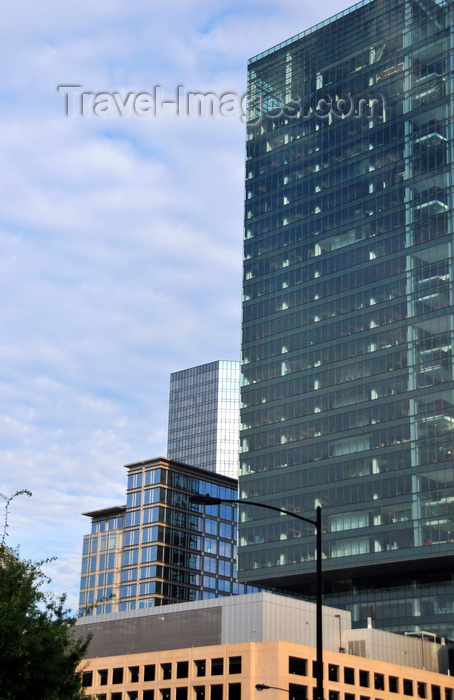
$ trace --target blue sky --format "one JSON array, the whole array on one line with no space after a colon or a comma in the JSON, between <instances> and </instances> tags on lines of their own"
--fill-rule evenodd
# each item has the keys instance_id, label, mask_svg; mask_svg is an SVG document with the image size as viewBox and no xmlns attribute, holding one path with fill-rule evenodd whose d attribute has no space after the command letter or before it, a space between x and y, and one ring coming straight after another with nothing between
<instances>
[{"instance_id":1,"label":"blue sky","mask_svg":"<svg viewBox=\"0 0 454 700\"><path fill-rule=\"evenodd\" d=\"M124 502L126 463L166 454L169 373L217 359L238 359L240 350L241 256L244 152L244 123L237 117L179 117L170 109L161 116L65 116L65 97L57 91L57 85L80 85L83 91L95 93L151 93L157 84L169 100L181 84L186 91L245 94L247 58L350 6L348 1L270 0L164 0L83 0L73 3L20 0L3 8L1 28L2 64L0 99L0 269L0 397L1 492L8 496L19 489L31 489L34 497L16 499L11 508L9 543L31 558L58 557L48 568L56 593L67 591L72 608L77 605L82 537L90 523L80 513Z\"/></svg>"}]
</instances>

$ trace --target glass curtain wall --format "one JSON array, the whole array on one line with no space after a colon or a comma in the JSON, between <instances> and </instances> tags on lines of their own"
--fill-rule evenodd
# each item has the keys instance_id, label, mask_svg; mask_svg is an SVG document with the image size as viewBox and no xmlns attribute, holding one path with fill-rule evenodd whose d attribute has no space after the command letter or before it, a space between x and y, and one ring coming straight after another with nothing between
<instances>
[{"instance_id":1,"label":"glass curtain wall","mask_svg":"<svg viewBox=\"0 0 454 700\"><path fill-rule=\"evenodd\" d=\"M168 437L168 457L185 463L234 478L238 478L238 448L240 385L240 363L236 361L217 361L173 373L170 379Z\"/></svg>"},{"instance_id":2,"label":"glass curtain wall","mask_svg":"<svg viewBox=\"0 0 454 700\"><path fill-rule=\"evenodd\" d=\"M363 3L249 61L249 113L246 172L240 495L313 517L316 506L323 506L323 567L340 590L352 590L351 578L361 576L370 594L374 566L396 575L406 569L434 567L445 570L454 551L454 412L452 348L453 334L452 147L452 2L377 0ZM241 579L302 589L314 570L315 537L310 525L243 507L240 526L239 566ZM422 597L407 595L406 628L437 620L435 609L447 612L454 632L454 598L450 574L440 584L443 590L424 619ZM371 593L356 619L365 621L365 608L376 599Z\"/></svg>"}]
</instances>

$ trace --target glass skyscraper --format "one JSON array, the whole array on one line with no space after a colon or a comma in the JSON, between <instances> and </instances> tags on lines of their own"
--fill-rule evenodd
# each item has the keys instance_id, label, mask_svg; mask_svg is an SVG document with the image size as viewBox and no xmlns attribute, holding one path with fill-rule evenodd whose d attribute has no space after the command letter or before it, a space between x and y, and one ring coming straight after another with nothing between
<instances>
[{"instance_id":1,"label":"glass skyscraper","mask_svg":"<svg viewBox=\"0 0 454 700\"><path fill-rule=\"evenodd\" d=\"M379 628L400 631L430 630L454 636L454 554L453 237L453 74L453 2L446 0L364 0L339 15L256 56L249 63L249 103L246 178L240 497L267 503L313 518L315 506L322 505L325 603L350 608L355 626L365 624L367 617L375 617ZM239 571L241 579L313 595L315 535L310 525L245 506L240 516Z\"/></svg>"},{"instance_id":2,"label":"glass skyscraper","mask_svg":"<svg viewBox=\"0 0 454 700\"><path fill-rule=\"evenodd\" d=\"M217 361L173 373L170 379L168 437L168 457L185 463L234 478L238 478L238 446L240 391L240 363L236 361Z\"/></svg>"}]
</instances>

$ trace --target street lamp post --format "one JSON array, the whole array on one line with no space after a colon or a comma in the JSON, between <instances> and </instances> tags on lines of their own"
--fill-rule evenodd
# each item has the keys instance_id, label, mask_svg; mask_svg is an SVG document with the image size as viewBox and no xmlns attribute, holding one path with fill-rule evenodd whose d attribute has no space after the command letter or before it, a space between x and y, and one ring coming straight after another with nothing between
<instances>
[{"instance_id":1,"label":"street lamp post","mask_svg":"<svg viewBox=\"0 0 454 700\"><path fill-rule=\"evenodd\" d=\"M323 700L323 651L322 628L322 543L321 510L320 505L316 509L316 519L314 520L305 517L293 512L267 504L247 500L235 499L228 499L212 497L208 495L197 494L190 497L189 499L191 503L205 505L215 505L223 503L243 504L250 506L255 506L271 510L288 515L313 525L316 530L316 692L314 700Z\"/></svg>"}]
</instances>

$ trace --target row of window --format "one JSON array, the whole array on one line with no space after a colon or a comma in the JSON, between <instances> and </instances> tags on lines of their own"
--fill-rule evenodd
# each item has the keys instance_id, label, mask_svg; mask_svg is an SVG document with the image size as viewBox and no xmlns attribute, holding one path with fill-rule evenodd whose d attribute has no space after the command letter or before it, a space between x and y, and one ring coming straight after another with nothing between
<instances>
[{"instance_id":1,"label":"row of window","mask_svg":"<svg viewBox=\"0 0 454 700\"><path fill-rule=\"evenodd\" d=\"M289 401L284 404L275 404L246 412L241 430L280 423L332 411L329 417L330 428L328 432L337 432L369 423L375 424L407 417L410 413L410 398L388 402L381 402L376 399L404 393L410 378L404 376L391 379L374 382L374 389L370 389L370 384L356 382L345 390L325 392L321 395L316 394L304 401ZM423 428L424 421L433 422L436 416L439 421L438 427L446 431L445 423L451 424L450 416L454 413L454 391L449 390L433 394L426 393L417 397L416 410ZM360 374L363 363L359 362L355 367L347 366L339 368L338 375L347 378L349 373L353 380L355 374ZM375 400L376 404L370 404L371 400ZM357 406L367 401L367 405Z\"/></svg>"},{"instance_id":2,"label":"row of window","mask_svg":"<svg viewBox=\"0 0 454 700\"><path fill-rule=\"evenodd\" d=\"M398 506L408 505L410 501L408 495L413 494L413 499L416 493L413 476L410 472L405 475L389 476L351 484L323 492L323 506L351 506L355 503L364 504L373 502L391 497L400 496L403 497L397 501L394 497L392 503ZM296 492L287 498L287 508L297 513L311 511L314 507L314 493L301 494ZM269 503L278 507L283 499L278 497L274 500L268 500ZM247 515L244 522L253 519L251 508L248 514L247 505L244 505ZM431 494L422 494L423 487L428 484L424 483L418 492L420 498L426 498ZM252 484L247 497L251 498L254 492ZM376 509L380 507L380 503L374 503ZM246 532L246 525L241 535ZM382 505L390 506L389 502ZM448 474L452 477L452 472L448 472ZM423 473L420 477L426 477ZM440 493L440 498L444 497ZM298 526L298 530L302 529Z\"/></svg>"},{"instance_id":3,"label":"row of window","mask_svg":"<svg viewBox=\"0 0 454 700\"><path fill-rule=\"evenodd\" d=\"M201 573L197 573L192 571L187 571L154 565L141 566L139 571L137 567L129 569L124 569L121 573L121 582L135 581L139 578L142 580L152 578L161 578L173 581L199 586L201 579ZM229 561L205 556L202 561L203 571L207 573L218 574L221 576L230 578L234 575L235 569L233 563ZM95 575L89 577L88 583L86 576L81 584L81 587L90 587L95 586ZM103 585L102 581L97 585Z\"/></svg>"},{"instance_id":4,"label":"row of window","mask_svg":"<svg viewBox=\"0 0 454 700\"><path fill-rule=\"evenodd\" d=\"M412 92L407 89L404 95L402 76L400 72L400 80L380 86L381 91L390 91L387 95L400 96L399 101L387 99L384 106L383 92L368 102L359 94L362 89L359 85L346 82L336 88L337 92L341 91L342 99L325 101L327 94L316 94L312 96L313 113L309 113L309 102L301 100L285 106L281 103L280 114L270 113L269 108L263 115L269 119L262 119L260 129L248 128L247 158L248 162L247 179L257 178L280 166L285 158L289 163L296 160L292 152L297 151L305 158L318 150L316 144L326 153L332 156L323 160L322 165L335 167L348 157L339 147L365 130L371 124L382 127L380 131L386 129L385 142L403 141L414 136L418 138L435 129L427 117L427 101L422 97L430 92L432 100L436 99L438 108L442 103L443 90L439 81L432 84L428 92L425 87L421 93L422 82L418 82ZM404 99L407 105L412 99L412 109L419 119L412 123L412 133L403 134L400 120L393 122L393 117L402 115ZM371 149L383 147L381 134L372 133L370 137ZM317 110L323 103L330 111L323 119ZM440 132L444 134L443 121L445 114L439 108ZM350 141L347 147L349 151L355 145ZM339 104L343 107L343 115L339 114ZM359 154L356 149L349 157ZM263 101L263 96L257 97L259 101ZM351 95L357 96L353 102ZM360 120L359 116L367 117ZM282 150L285 154L282 159Z\"/></svg>"},{"instance_id":5,"label":"row of window","mask_svg":"<svg viewBox=\"0 0 454 700\"><path fill-rule=\"evenodd\" d=\"M91 530L92 534L102 532L115 530L122 529L123 525L123 516L114 517L100 520L92 520L92 528Z\"/></svg>"},{"instance_id":6,"label":"row of window","mask_svg":"<svg viewBox=\"0 0 454 700\"><path fill-rule=\"evenodd\" d=\"M408 324L409 318L407 304L398 300L393 300L384 305L370 307L348 317L337 317L317 322L313 321L313 314L309 309L292 311L285 315L267 317L245 330L246 342L263 339L280 334L299 333L300 326L307 326L305 341L305 347L322 343L331 343L365 331L368 332L380 327L384 333L388 324L395 324L400 321ZM273 379L281 374L280 367L278 372L272 369L269 373L265 373L262 369L262 376L256 376L254 372L249 378L250 370L245 370L245 376L244 385L264 380ZM435 331L438 322L440 332L442 328L441 318L446 318L446 308L443 312L433 316ZM416 325L420 319L416 317L412 322ZM400 326L395 326L393 330L397 330Z\"/></svg>"},{"instance_id":7,"label":"row of window","mask_svg":"<svg viewBox=\"0 0 454 700\"><path fill-rule=\"evenodd\" d=\"M152 682L159 680L183 679L191 677L220 676L227 672L231 675L242 673L242 656L231 656L226 659L218 657L209 660L203 659L194 660L191 666L189 661L165 662L158 664L147 664L143 666L129 666L126 670L122 667L112 668L110 674L108 669L99 669L96 676L93 671L83 671L82 676L82 684L85 689L94 685L117 685L125 683ZM442 700L441 689L439 685L404 678L347 666L343 667L330 663L328 667L328 681L333 682L342 682L353 686L357 683L362 687L394 693L402 693L408 696L416 696L423 699ZM307 676L309 663L307 659L293 656L289 656L288 665L288 672L292 675ZM454 690L445 687L445 700L453 700ZM312 676L316 677L316 662L312 661Z\"/></svg>"},{"instance_id":8,"label":"row of window","mask_svg":"<svg viewBox=\"0 0 454 700\"><path fill-rule=\"evenodd\" d=\"M255 436L241 439L241 452L255 451L263 447L267 447L320 437L330 436L332 449L335 457L357 451L351 447L358 440L358 451L366 450L409 442L411 433L410 426L419 428L417 438L434 437L452 433L454 426L454 419L449 415L428 413L421 416L419 422L408 418L409 404L407 400L390 404L376 405L373 409L351 410L342 413L338 410L334 415L321 414L321 418L314 420L306 419L298 424L292 423L275 430L269 428ZM361 428L380 425L380 430L375 427L370 427L370 436L363 438ZM324 450L330 450L329 446ZM262 428L260 422L258 427Z\"/></svg>"},{"instance_id":9,"label":"row of window","mask_svg":"<svg viewBox=\"0 0 454 700\"><path fill-rule=\"evenodd\" d=\"M299 453L301 457L300 463L303 464L345 455L392 447L408 443L410 439L410 422L403 420L399 423L380 429L376 426L370 426L366 435L359 425L347 433L337 435L330 432L322 434L320 430L304 429L296 429L294 433L290 431L265 431L242 439L242 455L251 452L255 452L254 457L261 458L264 450L295 442L300 444ZM422 449L420 463L440 461L450 458L449 452L452 448L452 436L445 437L432 431L432 436L429 432L421 436L419 445ZM434 455L431 449L442 443L444 447L439 455ZM282 451L279 457L288 464L290 460L284 460ZM340 505L342 500L336 499L333 501ZM324 440L318 439L323 435ZM427 442L421 439L426 438Z\"/></svg>"},{"instance_id":10,"label":"row of window","mask_svg":"<svg viewBox=\"0 0 454 700\"><path fill-rule=\"evenodd\" d=\"M140 562L143 563L156 561L160 562L164 561L181 565L196 569L200 569L200 555L189 552L183 552L180 548L185 545L178 542L174 542L178 549L161 545L142 546L140 549ZM234 546L231 542L204 537L204 551L208 554L216 555L230 559L234 556ZM136 566L139 562L139 547L123 551L123 566ZM170 552L175 553L179 552L185 558L185 562L174 561L170 561L169 556ZM95 571L96 567L96 557L90 557L90 571ZM202 551L199 545L197 552ZM85 568L84 573L88 570Z\"/></svg>"},{"instance_id":11,"label":"row of window","mask_svg":"<svg viewBox=\"0 0 454 700\"><path fill-rule=\"evenodd\" d=\"M104 693L98 693L94 696L88 695L86 698L96 700L156 700L170 700L171 696L171 688L163 688L155 695L154 689L148 689L140 691L131 690L124 693L120 692ZM227 693L224 697L224 689L222 684L215 684L210 686L210 700L237 700L241 700L241 683L229 683ZM206 696L205 686L193 686L191 690L193 700L205 700ZM188 687L178 687L175 691L175 700L187 700L190 696Z\"/></svg>"},{"instance_id":12,"label":"row of window","mask_svg":"<svg viewBox=\"0 0 454 700\"><path fill-rule=\"evenodd\" d=\"M141 515L143 524L158 522L164 522L200 532L202 528L203 518L199 517L195 511L182 511L160 505L161 506L145 507L140 510L131 510L126 513L125 520L125 524L126 528L133 527L141 524ZM227 521L231 523L233 519L233 513L232 506L225 504L221 504L218 506L212 506L206 507L207 514ZM229 498L233 498L237 492L232 492ZM193 509L199 510L200 506L192 506Z\"/></svg>"},{"instance_id":13,"label":"row of window","mask_svg":"<svg viewBox=\"0 0 454 700\"><path fill-rule=\"evenodd\" d=\"M143 543L158 541L172 543L176 537L183 538L194 538L186 544L183 541L175 543L194 549L200 549L200 535L192 535L188 533L166 527L162 525L152 525L140 529L129 529L125 531L124 536L123 546L127 547L139 544L139 540ZM206 534L231 540L233 536L233 526L231 523L223 522L207 517L202 520L203 529ZM198 531L199 533L203 530L199 527ZM158 507L152 510L158 510ZM92 548L93 552L97 550Z\"/></svg>"},{"instance_id":14,"label":"row of window","mask_svg":"<svg viewBox=\"0 0 454 700\"><path fill-rule=\"evenodd\" d=\"M293 204L279 211L264 214L256 220L250 219L248 231L251 236L258 235L258 229L262 226L265 232L270 232L305 220L309 221L317 217L323 230L338 231L339 226L345 229L359 223L367 217L377 217L379 221L384 214L389 215L393 209L404 205L403 188L398 185L394 185L387 194L375 195L371 205L369 197L365 197L353 206L338 206L335 201L327 201L325 205L321 198L314 200L310 209L306 202ZM447 211L448 207L445 202L434 199L427 200L436 206L415 206L414 211L415 219L421 222L427 221L432 217Z\"/></svg>"},{"instance_id":15,"label":"row of window","mask_svg":"<svg viewBox=\"0 0 454 700\"><path fill-rule=\"evenodd\" d=\"M343 700L355 700L375 700L368 696L361 695L359 697L354 694L346 692L342 694L338 691L333 690L329 690L328 695L328 700ZM432 700L443 700L441 693L440 687L432 684L432 694L431 696ZM446 687L444 697L447 700L452 700L454 690ZM426 683L418 683L418 689L421 685L422 692L426 693ZM389 692L397 693L401 691L391 689L390 686ZM427 695L419 695L418 693L417 697L422 698L427 698ZM407 693L403 690L404 695L413 695L413 692ZM374 698L376 700L380 700L380 698Z\"/></svg>"},{"instance_id":16,"label":"row of window","mask_svg":"<svg viewBox=\"0 0 454 700\"><path fill-rule=\"evenodd\" d=\"M242 656L231 656L226 659L219 657L208 660L204 659L194 660L192 670L189 661L165 662L158 664L147 664L142 667L138 666L130 666L126 669L120 667L111 669L111 675L108 669L99 669L96 676L93 671L83 671L82 676L82 687L90 687L94 685L102 685L144 682L152 682L156 680L169 680L173 678L179 679L191 677L203 677L207 675L216 676L223 675L225 671L231 674L240 674L242 670Z\"/></svg>"},{"instance_id":17,"label":"row of window","mask_svg":"<svg viewBox=\"0 0 454 700\"><path fill-rule=\"evenodd\" d=\"M109 694L99 693L95 695L96 700L155 700L155 693L154 689L146 689L148 690L138 691L132 690L125 693L119 692L113 692ZM363 700L380 700L380 698L373 699L369 696L357 695L350 693L340 693L334 690L328 690L328 700ZM289 684L289 692L292 700L306 700L307 696L307 687L296 684ZM241 700L241 684L238 683L228 684L227 700ZM222 684L215 684L210 686L210 700L224 700L224 689ZM209 696L206 692L205 686L194 686L192 689L192 696L193 700L205 700ZM188 700L189 696L188 687L178 687L175 691L175 700ZM171 696L171 689L160 689L159 694L159 700L170 700ZM452 693L451 689L446 689L446 699L450 700ZM87 696L88 699L93 696Z\"/></svg>"},{"instance_id":18,"label":"row of window","mask_svg":"<svg viewBox=\"0 0 454 700\"><path fill-rule=\"evenodd\" d=\"M97 555L82 558L82 574L86 574L88 572L95 572L97 569L100 570L112 569L115 568L115 553L111 553L107 554L103 554L96 556Z\"/></svg>"},{"instance_id":19,"label":"row of window","mask_svg":"<svg viewBox=\"0 0 454 700\"><path fill-rule=\"evenodd\" d=\"M157 503L164 503L170 506L181 508L190 508L190 501L189 503L190 494L182 491L171 488L165 488L162 486L155 486L150 488L146 488L142 490L127 492L127 508L139 507L141 504L146 505ZM234 493L232 490L215 484L210 484L211 490L208 487L209 482L201 482L200 491L194 491L202 493L205 487L208 495L212 495L209 491L222 494L216 497L228 499L233 497ZM219 517L217 507L213 514ZM125 525L128 526L128 520Z\"/></svg>"},{"instance_id":20,"label":"row of window","mask_svg":"<svg viewBox=\"0 0 454 700\"><path fill-rule=\"evenodd\" d=\"M83 554L87 554L90 552L97 553L99 544L99 551L102 552L115 549L118 545L118 533L114 533L107 535L102 535L98 537L97 535L85 536L83 544Z\"/></svg>"},{"instance_id":21,"label":"row of window","mask_svg":"<svg viewBox=\"0 0 454 700\"><path fill-rule=\"evenodd\" d=\"M155 468L148 470L135 472L131 471L128 475L128 490L156 484L165 484L197 493L197 492L203 492L205 488L211 495L223 498L227 498L233 493L232 489L182 473L172 470Z\"/></svg>"},{"instance_id":22,"label":"row of window","mask_svg":"<svg viewBox=\"0 0 454 700\"><path fill-rule=\"evenodd\" d=\"M248 322L265 316L310 304L312 313L310 322L316 322L356 311L366 307L388 302L393 299L406 296L416 302L415 314L419 312L419 304L432 297L434 302L442 304L449 302L449 274L446 266L439 264L430 268L425 267L412 276L400 274L403 270L397 269L397 263L393 273L401 275L391 281L378 278L378 280L368 280L367 288L349 295L342 292L333 292L338 296L331 300L319 295L319 290L324 287L328 290L341 286L335 284L337 278L324 284L308 286L290 292L284 291L281 295L276 294L264 301L254 301L244 307L244 321ZM410 284L414 285L416 292L411 294ZM366 272L372 276L373 267ZM388 274L390 274L389 263L386 263ZM363 275L357 273L355 276L361 279ZM318 299L322 299L319 303L313 303ZM359 273L365 273L363 268Z\"/></svg>"},{"instance_id":23,"label":"row of window","mask_svg":"<svg viewBox=\"0 0 454 700\"><path fill-rule=\"evenodd\" d=\"M299 445L295 447L288 447L278 452L269 450L264 451L256 456L246 454L242 461L241 466L242 474L251 474L309 462L320 459L327 460L326 467L331 468L333 451L328 450L316 455L312 444L309 451L306 445ZM452 449L452 440L448 438L437 437L419 441L421 464L429 464L446 461L448 452ZM404 443L400 445L389 445L387 449L380 450L378 459L393 460L398 469L411 447L411 443ZM360 463L370 459L370 454L358 460L355 454L350 459L356 459L356 463ZM348 459L349 452L345 452L343 456ZM335 455L341 461L342 455ZM338 502L335 497L333 503Z\"/></svg>"},{"instance_id":24,"label":"row of window","mask_svg":"<svg viewBox=\"0 0 454 700\"><path fill-rule=\"evenodd\" d=\"M402 693L407 696L414 696L424 699L441 700L453 700L454 690L449 688L445 688L445 697L442 699L441 686L434 684L428 684L422 681L416 681L391 675L345 666L343 668L336 664L328 664L328 680L332 682L342 682L348 685L353 685L357 683L362 687L393 693ZM289 674L306 676L308 664L307 659L289 656ZM315 678L315 662L312 662L312 674ZM350 700L347 698L348 692L345 696L345 700Z\"/></svg>"},{"instance_id":25,"label":"row of window","mask_svg":"<svg viewBox=\"0 0 454 700\"><path fill-rule=\"evenodd\" d=\"M313 263L311 267L292 264L290 258L281 256L277 259L269 258L264 260L259 258L252 262L245 265L244 300L248 300L295 286L302 281L309 283L322 275L319 262ZM393 232L391 236L396 236L396 243L391 246L394 251L399 249L401 234L396 231L404 227L403 216L399 218L399 211L394 211L393 214L369 221L356 222L355 226L346 227L350 237L353 236L353 242L378 235L382 236L386 232ZM443 238L448 232L446 215L438 214L420 221L414 221L410 230L407 226L407 233L415 245ZM295 238L299 239L298 228L293 235L293 229L283 228L281 234L273 234L271 243L274 249L274 241L278 242L287 233L286 239ZM329 239L324 239L323 243L339 237L342 230L334 229L326 229L332 234ZM329 282L330 295L336 293L340 284ZM327 274L336 270L333 264L329 263ZM278 248L284 251L288 242ZM315 277L313 272L320 272ZM272 278L268 275L273 272Z\"/></svg>"},{"instance_id":26,"label":"row of window","mask_svg":"<svg viewBox=\"0 0 454 700\"><path fill-rule=\"evenodd\" d=\"M89 576L81 576L81 589L90 588L97 586L101 586L112 585L115 581L115 577L114 572L110 572L106 573L99 573L96 578L96 574L92 574Z\"/></svg>"},{"instance_id":27,"label":"row of window","mask_svg":"<svg viewBox=\"0 0 454 700\"><path fill-rule=\"evenodd\" d=\"M406 233L412 234L406 225L405 217L399 210L371 222L369 218L343 229L333 228L320 229L319 227L306 231L307 227L299 226L270 232L269 236L260 240L260 247L250 249L249 245L245 253L246 259L253 258L252 262L245 263L245 293L247 299L261 296L271 293L279 293L284 289L290 288L304 281L308 284L322 276L321 259L311 263L314 267L308 267L309 261L325 252L337 253L329 257L336 262L326 262L328 272L345 271L338 263L343 259L336 251L345 249L353 244L358 245L362 240L364 249L369 252L364 261L380 258L385 253L384 247L389 254L408 247L402 240ZM351 277L346 280L342 277L327 289L331 295L353 287ZM291 251L292 256L286 265L282 264L288 257L279 257ZM371 282L386 276L374 272ZM273 279L262 277L273 272ZM291 262L306 263L296 267ZM323 279L319 281L316 285L323 284ZM321 273L314 276L314 270ZM370 253L374 253L374 258L370 258ZM371 238L371 243L366 242Z\"/></svg>"},{"instance_id":28,"label":"row of window","mask_svg":"<svg viewBox=\"0 0 454 700\"><path fill-rule=\"evenodd\" d=\"M384 210L382 197L374 210L361 210L363 218L353 217L351 208L344 212L345 221L339 221L327 214L309 222L301 221L301 217L283 227L275 213L259 223L265 227L268 234L255 243L254 230L247 230L245 248L245 293L255 296L249 292L259 281L254 279L269 273L279 275L279 279L288 281L290 287L293 283L293 270L282 270L309 261L325 253L331 254L312 263L314 269L320 273L316 277L344 269L339 262L346 258L354 258L357 264L362 263L346 245L344 236L348 235L347 241L359 248L362 257L373 259L363 254L368 251L378 258L383 254L383 248L388 247L388 254L402 248L401 235L406 230L410 236L405 247L409 247L409 240L416 246L424 240L420 230L434 225L438 226L438 232L428 239L441 238L447 231L446 208L446 196L433 193L425 197L429 205L414 199L414 221L411 228L407 224L403 210L395 208L396 200L391 211ZM261 294L271 291L270 284L277 292L284 287L271 282L264 288L261 281ZM295 273L309 281L315 277L299 269ZM370 242L366 240L374 238L379 234L381 238ZM386 235L396 236L396 244ZM336 252L339 248L344 249L343 253Z\"/></svg>"},{"instance_id":29,"label":"row of window","mask_svg":"<svg viewBox=\"0 0 454 700\"><path fill-rule=\"evenodd\" d=\"M144 596L154 594L164 594L178 598L180 594L183 600L197 600L197 589L186 589L181 586L177 586L154 580L150 580L137 585L136 583L120 586L120 598L136 597L137 595ZM233 582L228 579L224 579L213 576L203 576L201 583L203 589L211 589L226 593L230 593L233 588ZM200 578L195 583L199 588L200 584ZM81 603L85 602L82 598L83 594L81 592ZM93 602L93 600L88 600L88 602ZM99 597L106 597L102 595Z\"/></svg>"},{"instance_id":30,"label":"row of window","mask_svg":"<svg viewBox=\"0 0 454 700\"><path fill-rule=\"evenodd\" d=\"M360 159L353 159L349 162L334 162L331 167L320 168L320 150L311 158L300 159L296 164L288 166L284 169L275 170L270 174L260 177L251 178L246 181L247 191L247 200L276 192L306 178L316 185L314 190L307 190L307 194L350 182L359 177L378 171L386 176L398 164L398 172L403 170L403 164L405 144L402 138L399 144L394 143L389 149L378 149L369 151L366 156ZM419 159L424 159L428 161L435 155L432 165L431 172L437 167L444 165L445 161L444 157L446 140L443 134L437 134L432 136L435 145L429 145L427 137L421 141L413 144L413 172L415 168L415 162L419 165ZM331 149L328 156L333 160L333 153ZM440 131L445 130L442 124ZM388 171L380 171L386 167Z\"/></svg>"},{"instance_id":31,"label":"row of window","mask_svg":"<svg viewBox=\"0 0 454 700\"><path fill-rule=\"evenodd\" d=\"M301 371L359 357L382 351L387 351L397 346L407 347L408 340L403 328L386 328L378 331L370 331L366 337L362 337L346 340L337 339L336 343L330 346L324 345L316 349L307 347L307 338L305 333L298 332L284 338L256 343L252 346L244 348L244 365L277 357L286 360L281 355L293 354L297 352L301 363ZM422 353L431 349L435 351L451 350L450 334L443 332L436 321L423 332L419 332L418 326L415 327L416 332L415 347ZM272 387L268 387L267 391L272 393L254 397L258 390L249 388L245 397L243 392L243 405L247 397L247 405L262 403L261 399L268 401L281 397L281 393L287 386L281 381L279 385ZM295 390L295 394L299 394L301 390Z\"/></svg>"},{"instance_id":32,"label":"row of window","mask_svg":"<svg viewBox=\"0 0 454 700\"><path fill-rule=\"evenodd\" d=\"M329 664L328 669L328 677L330 681L339 682L354 685L357 681L361 687L371 687L377 690L387 691L391 693L402 693L407 696L412 696L416 695L419 698L432 698L432 700L441 700L441 691L440 686L432 684L428 687L427 683L399 677L376 672L374 673L364 670L359 670L349 667L344 667L342 672L338 665ZM452 690L446 688L445 700L452 700ZM428 694L430 686L430 695Z\"/></svg>"},{"instance_id":33,"label":"row of window","mask_svg":"<svg viewBox=\"0 0 454 700\"><path fill-rule=\"evenodd\" d=\"M155 700L155 689L147 689L142 691L129 690L125 694L118 692L113 692L109 694L96 694L96 700L140 700ZM328 689L328 700L379 700L381 699L363 695L357 696L352 693L342 693L332 689ZM292 700L308 700L308 686L297 684L289 684L289 693ZM229 683L226 700L241 700L241 683ZM224 688L222 684L211 684L209 694L210 700L224 700ZM192 686L192 700L206 700L208 695L205 686ZM175 700L187 700L190 696L188 687L183 686L175 688ZM171 700L171 688L163 688L158 691L159 700ZM436 685L431 685L432 700L442 700L441 689ZM420 698L426 698L426 683L418 683L418 688L423 694L417 696ZM445 687L444 700L452 700L453 690ZM404 688L404 695L413 695L413 693L406 693ZM390 692L399 692L390 689Z\"/></svg>"}]
</instances>

